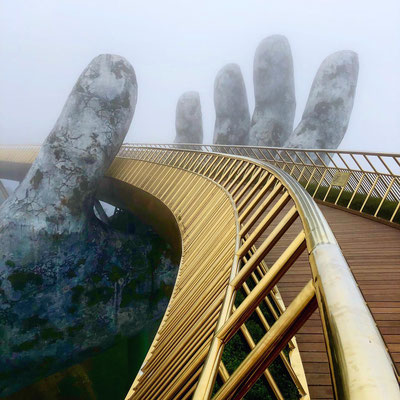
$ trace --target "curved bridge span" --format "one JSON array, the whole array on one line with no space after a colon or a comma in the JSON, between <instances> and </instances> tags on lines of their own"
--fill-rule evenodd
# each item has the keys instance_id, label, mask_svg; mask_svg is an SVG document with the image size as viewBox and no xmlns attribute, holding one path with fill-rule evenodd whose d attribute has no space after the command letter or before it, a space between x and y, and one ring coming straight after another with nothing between
<instances>
[{"instance_id":1,"label":"curved bridge span","mask_svg":"<svg viewBox=\"0 0 400 400\"><path fill-rule=\"evenodd\" d=\"M309 184L315 176L322 175L315 193L331 173L329 192L336 186L331 164L309 157L314 167L298 154L289 160L284 149L274 149L281 162L268 163L249 157L249 148L244 148L248 156L238 155L240 147L208 149L203 146L125 145L108 171L109 176L142 190L162 201L174 215L180 230L182 242L182 259L175 287L166 313L143 365L126 399L240 399L263 374L277 399L283 399L282 390L267 369L276 358L280 359L302 398L377 399L400 399L397 373L393 361L398 364L400 351L399 295L400 233L394 224L399 207L396 202L398 178L395 174L340 169L350 173L339 198L353 177L358 175L358 181L352 186L355 194L363 185L363 181L372 181L363 208L378 189L382 192L377 217L385 200L394 196L394 213L387 225L322 205L322 211L297 181L306 176ZM34 147L0 148L0 177L23 176L39 149ZM240 331L248 345L248 355L231 375L221 360L225 345ZM251 316L257 317L266 333L257 343L246 326ZM221 382L219 390L213 390L216 378ZM242 299L239 305L234 298L240 291ZM272 323L265 315L266 308L273 317ZM284 171L286 165L291 165L289 173ZM381 338L376 322L387 343ZM324 216L332 226L336 239Z\"/></svg>"}]
</instances>

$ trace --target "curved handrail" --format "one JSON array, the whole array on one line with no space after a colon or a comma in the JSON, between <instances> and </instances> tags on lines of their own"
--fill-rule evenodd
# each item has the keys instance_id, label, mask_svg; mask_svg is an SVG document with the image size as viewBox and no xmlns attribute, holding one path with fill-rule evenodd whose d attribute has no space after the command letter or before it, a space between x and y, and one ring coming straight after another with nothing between
<instances>
[{"instance_id":1,"label":"curved handrail","mask_svg":"<svg viewBox=\"0 0 400 400\"><path fill-rule=\"evenodd\" d=\"M335 394L339 399L353 399L400 398L400 394L395 370L379 332L343 255L325 219L310 195L288 174L275 166L243 156L189 150L164 148L159 145L122 146L119 156L157 165L162 165L204 176L222 186L236 202L242 245L236 253L236 261L241 263L241 268L236 275L232 275L226 290L224 306L211 343L194 395L195 399L209 398L216 375L219 372L225 382L214 399L231 398L235 396L242 396L277 355L276 351L284 346L319 304ZM307 247L313 279L300 293L233 374L229 377L224 373L220 360L224 345L235 333L244 326L244 322L280 278L302 253L306 244ZM259 282L239 307L232 312L235 294L254 270L259 267L262 258L293 223L298 214L302 222L302 231L272 266L261 275ZM278 224L258 248L253 248L262 233L281 212L285 214ZM267 215L259 224L252 220L252 212L261 216L264 210L269 210ZM284 208L291 198L296 206L285 213ZM276 202L267 202L271 195Z\"/></svg>"},{"instance_id":2,"label":"curved handrail","mask_svg":"<svg viewBox=\"0 0 400 400\"><path fill-rule=\"evenodd\" d=\"M388 221L397 227L400 222L400 154L388 153L381 153L341 150L279 148L262 146L187 144L133 144L137 146L177 149L197 150L228 153L250 157L273 164L286 171L304 186L314 199L322 201L340 208L382 221Z\"/></svg>"}]
</instances>

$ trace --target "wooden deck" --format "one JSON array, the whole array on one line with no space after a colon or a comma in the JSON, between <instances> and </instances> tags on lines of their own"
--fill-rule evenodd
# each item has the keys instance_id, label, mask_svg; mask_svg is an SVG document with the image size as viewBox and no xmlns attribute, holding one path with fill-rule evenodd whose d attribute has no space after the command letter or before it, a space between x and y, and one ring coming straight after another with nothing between
<instances>
[{"instance_id":1,"label":"wooden deck","mask_svg":"<svg viewBox=\"0 0 400 400\"><path fill-rule=\"evenodd\" d=\"M329 207L320 205L323 212L333 232L371 310L398 370L400 366L400 230L362 217ZM318 309L302 328L296 336L299 346L309 387L311 399L333 399L333 395L327 358ZM305 252L297 262L283 277L278 285L285 303L289 304L296 295L312 276ZM283 247L300 228L300 224L297 220L280 242L266 258L268 264L274 261ZM261 239L266 237L269 232L269 228L264 234Z\"/></svg>"}]
</instances>

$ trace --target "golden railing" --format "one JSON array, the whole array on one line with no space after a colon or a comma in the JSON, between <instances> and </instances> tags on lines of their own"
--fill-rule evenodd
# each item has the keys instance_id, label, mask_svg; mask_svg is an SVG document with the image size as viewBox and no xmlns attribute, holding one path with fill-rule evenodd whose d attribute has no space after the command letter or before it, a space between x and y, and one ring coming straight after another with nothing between
<instances>
[{"instance_id":1,"label":"golden railing","mask_svg":"<svg viewBox=\"0 0 400 400\"><path fill-rule=\"evenodd\" d=\"M5 199L8 197L8 193L6 188L4 186L2 182L0 180L0 198Z\"/></svg>"},{"instance_id":2,"label":"golden railing","mask_svg":"<svg viewBox=\"0 0 400 400\"><path fill-rule=\"evenodd\" d=\"M400 223L400 154L331 150L299 149L246 146L218 145L169 144L156 145L136 144L136 146L164 147L227 153L253 158L270 163L286 171L306 188L310 195L318 201L322 201L343 209L398 224Z\"/></svg>"},{"instance_id":3,"label":"golden railing","mask_svg":"<svg viewBox=\"0 0 400 400\"><path fill-rule=\"evenodd\" d=\"M276 166L242 156L150 146L124 145L108 172L109 176L129 183L159 198L174 214L182 235L182 259L174 291L159 330L142 367L126 399L209 399L241 399L263 374L278 399L283 398L281 391L267 369L278 356L282 359L301 396L307 398L307 388L300 364L287 359L283 349L289 344L294 359L296 346L294 336L318 306L320 311L335 396L339 399L400 399L400 393L395 369L378 330L336 241L318 206L294 178ZM275 285L304 253L309 260L312 278L285 310ZM221 360L224 347L240 329L249 346L249 354L233 373L229 374ZM15 150L0 148L0 161L18 159L19 164L34 159L38 149ZM256 344L245 324L253 314L259 319L265 330L264 336ZM277 320L269 325L260 305L270 303ZM245 294L244 300L235 307L235 296L239 290ZM264 259L272 254L279 244L282 250L267 264ZM223 383L217 392L212 393L217 376Z\"/></svg>"}]
</instances>

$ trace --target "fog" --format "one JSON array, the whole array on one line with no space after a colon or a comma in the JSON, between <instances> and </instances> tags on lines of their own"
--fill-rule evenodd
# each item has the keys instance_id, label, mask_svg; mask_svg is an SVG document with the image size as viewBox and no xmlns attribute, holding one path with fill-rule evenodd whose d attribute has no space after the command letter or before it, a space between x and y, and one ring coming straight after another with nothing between
<instances>
[{"instance_id":1,"label":"fog","mask_svg":"<svg viewBox=\"0 0 400 400\"><path fill-rule=\"evenodd\" d=\"M177 99L186 90L197 90L200 94L202 106L205 143L211 143L214 124L213 86L216 73L226 63L234 62L240 65L245 80L251 112L254 106L252 75L253 59L256 47L263 38L272 34L282 34L288 37L293 51L297 105L295 126L300 120L314 75L323 59L334 51L350 49L359 53L360 69L357 92L352 116L348 130L340 148L369 151L400 152L400 116L398 99L400 95L400 2L396 0L369 1L363 0L298 0L273 2L265 0L132 1L108 0L0 0L0 143L41 143L51 130L74 83L87 64L99 53L112 53L121 55L129 60L135 69L139 87L138 103L131 127L126 138L126 142L172 142L175 135L175 110Z\"/></svg>"}]
</instances>

